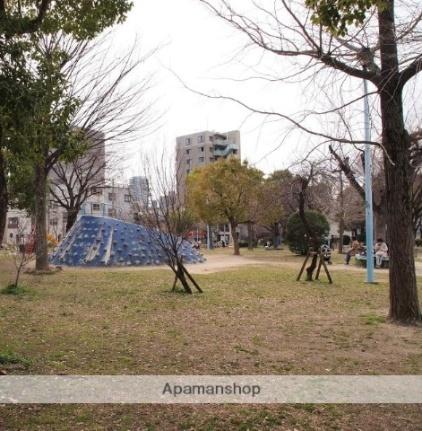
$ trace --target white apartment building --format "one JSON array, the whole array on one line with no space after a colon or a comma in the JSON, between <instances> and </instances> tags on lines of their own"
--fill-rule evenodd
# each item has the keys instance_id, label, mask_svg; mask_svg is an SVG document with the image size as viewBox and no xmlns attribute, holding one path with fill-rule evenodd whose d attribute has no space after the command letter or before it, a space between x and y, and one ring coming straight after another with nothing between
<instances>
[{"instance_id":1,"label":"white apartment building","mask_svg":"<svg viewBox=\"0 0 422 431\"><path fill-rule=\"evenodd\" d=\"M80 212L80 215L91 215L112 217L129 222L134 222L134 211L132 203L132 199L129 185L112 183L103 187L99 187L95 189L90 197L83 205Z\"/></svg>"},{"instance_id":2,"label":"white apartment building","mask_svg":"<svg viewBox=\"0 0 422 431\"><path fill-rule=\"evenodd\" d=\"M209 164L221 158L225 158L233 156L241 160L241 154L240 131L236 131L223 132L205 131L177 137L176 140L176 160L177 182L178 193L183 201L185 194L186 179L189 173L193 170ZM224 241L225 244L229 244L231 239L230 227L227 225L214 226L212 234L213 241Z\"/></svg>"},{"instance_id":3,"label":"white apartment building","mask_svg":"<svg viewBox=\"0 0 422 431\"><path fill-rule=\"evenodd\" d=\"M187 175L194 169L211 163L221 158L226 158L230 156L234 156L241 159L240 131L235 131L223 132L203 131L201 132L180 136L176 138L176 161L177 183L179 193L183 196L185 192L185 186Z\"/></svg>"},{"instance_id":4,"label":"white apartment building","mask_svg":"<svg viewBox=\"0 0 422 431\"><path fill-rule=\"evenodd\" d=\"M133 203L134 203L142 207L148 207L151 201L150 197L150 189L149 182L147 178L142 176L135 176L130 178L129 183L129 190Z\"/></svg>"},{"instance_id":5,"label":"white apartment building","mask_svg":"<svg viewBox=\"0 0 422 431\"><path fill-rule=\"evenodd\" d=\"M83 205L78 216L85 215L91 215L112 217L129 222L133 222L135 212L132 204L132 200L128 185L118 184L112 184L101 187L97 187ZM10 245L26 241L33 234L34 226L32 219L25 210L9 209L7 216L7 220L4 238L3 242ZM65 209L50 199L48 210L47 219L47 226L48 234L59 242L66 234L67 213Z\"/></svg>"},{"instance_id":6,"label":"white apartment building","mask_svg":"<svg viewBox=\"0 0 422 431\"><path fill-rule=\"evenodd\" d=\"M50 185L61 192L56 193L61 197L69 195L64 184L74 171L84 180L86 175L90 178L89 183L99 185L91 188L92 195L83 204L79 215L93 215L114 217L125 221L134 222L134 215L132 193L141 198L149 191L147 181L141 177L131 178L131 185L108 183L106 179L106 162L105 137L103 133L96 131L90 131L89 137L94 143L93 148L87 152L85 156L74 164L70 163L56 168L56 172L52 171L49 177ZM8 212L4 239L4 243L15 244L27 239L34 232L33 223L26 211L11 208ZM59 241L65 236L66 232L67 213L66 209L56 203L50 195L47 220L47 232L54 238ZM68 182L76 193L79 186L78 181Z\"/></svg>"}]
</instances>

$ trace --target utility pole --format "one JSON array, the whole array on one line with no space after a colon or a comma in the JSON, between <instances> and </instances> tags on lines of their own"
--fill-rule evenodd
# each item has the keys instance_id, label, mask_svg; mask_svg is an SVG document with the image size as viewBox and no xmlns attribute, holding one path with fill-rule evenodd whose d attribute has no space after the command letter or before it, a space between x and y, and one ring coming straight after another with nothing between
<instances>
[{"instance_id":1,"label":"utility pole","mask_svg":"<svg viewBox=\"0 0 422 431\"><path fill-rule=\"evenodd\" d=\"M341 168L339 171L340 191L339 193L340 201L339 234L338 254L342 254L343 252L343 241L345 226L345 221L344 200L344 191L343 174Z\"/></svg>"},{"instance_id":2,"label":"utility pole","mask_svg":"<svg viewBox=\"0 0 422 431\"><path fill-rule=\"evenodd\" d=\"M370 143L371 135L369 113L368 88L367 80L364 80L364 116L365 138L366 143L365 146L365 209L366 243L366 251L367 283L374 283L374 264L373 243L374 245L373 236L373 218L372 185L372 151Z\"/></svg>"}]
</instances>

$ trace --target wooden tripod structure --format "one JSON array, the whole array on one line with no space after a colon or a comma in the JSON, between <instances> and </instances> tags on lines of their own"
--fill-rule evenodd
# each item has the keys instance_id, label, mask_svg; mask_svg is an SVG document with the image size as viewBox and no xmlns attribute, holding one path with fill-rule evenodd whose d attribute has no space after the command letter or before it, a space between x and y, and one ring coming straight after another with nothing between
<instances>
[{"instance_id":1,"label":"wooden tripod structure","mask_svg":"<svg viewBox=\"0 0 422 431\"><path fill-rule=\"evenodd\" d=\"M320 248L317 252L312 250L309 248L304 262L298 275L296 281L300 281L302 275L305 269L307 263L310 257L315 258L315 255L316 256L318 260L316 276L315 275L315 280L319 280L320 270L321 272L321 267L323 267L328 279L329 283L329 284L333 284L332 279ZM308 281L312 281L312 279L310 280L306 280Z\"/></svg>"}]
</instances>

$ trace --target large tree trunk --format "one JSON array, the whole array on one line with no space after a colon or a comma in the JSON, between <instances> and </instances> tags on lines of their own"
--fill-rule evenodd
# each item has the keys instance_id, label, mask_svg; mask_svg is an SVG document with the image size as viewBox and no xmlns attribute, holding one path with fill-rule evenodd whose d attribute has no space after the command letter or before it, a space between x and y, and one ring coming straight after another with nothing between
<instances>
[{"instance_id":1,"label":"large tree trunk","mask_svg":"<svg viewBox=\"0 0 422 431\"><path fill-rule=\"evenodd\" d=\"M394 164L393 166L386 157L385 164L386 181L388 194L387 199L387 215L386 215L389 245L390 265L390 318L402 322L412 322L421 318L416 282L414 258L414 235L412 221L411 186L409 140L403 127L401 136L397 134L395 124L402 123L402 117L398 111L398 104L390 103L382 108L386 123L383 128L383 142Z\"/></svg>"},{"instance_id":2,"label":"large tree trunk","mask_svg":"<svg viewBox=\"0 0 422 431\"><path fill-rule=\"evenodd\" d=\"M390 284L390 319L400 322L409 323L422 319L418 300L414 259L414 237L412 225L412 171L410 161L410 138L404 127L402 96L402 89L399 81L397 47L395 37L394 10L394 0L388 0L379 13L379 23L382 81L379 86L382 120L382 142L391 160L386 155L384 164L386 179L387 211L386 218L389 242L390 260L389 280Z\"/></svg>"},{"instance_id":3,"label":"large tree trunk","mask_svg":"<svg viewBox=\"0 0 422 431\"><path fill-rule=\"evenodd\" d=\"M231 233L233 241L234 251L234 255L240 255L239 237L239 233L237 232L237 228L238 224L236 222L232 221L230 221Z\"/></svg>"},{"instance_id":4,"label":"large tree trunk","mask_svg":"<svg viewBox=\"0 0 422 431\"><path fill-rule=\"evenodd\" d=\"M8 206L8 196L7 183L5 162L2 150L0 147L0 247L3 242L4 235L6 226Z\"/></svg>"},{"instance_id":5,"label":"large tree trunk","mask_svg":"<svg viewBox=\"0 0 422 431\"><path fill-rule=\"evenodd\" d=\"M341 254L343 253L344 229L344 218L340 218L339 223L339 238L338 249L338 253Z\"/></svg>"},{"instance_id":6,"label":"large tree trunk","mask_svg":"<svg viewBox=\"0 0 422 431\"><path fill-rule=\"evenodd\" d=\"M249 250L253 250L254 246L254 227L253 222L249 221L247 222L248 236L248 248Z\"/></svg>"},{"instance_id":7,"label":"large tree trunk","mask_svg":"<svg viewBox=\"0 0 422 431\"><path fill-rule=\"evenodd\" d=\"M386 215L384 211L380 210L378 211L374 211L374 220L375 228L374 226L375 237L384 239L389 245L389 241L390 242L387 235L386 228Z\"/></svg>"},{"instance_id":8,"label":"large tree trunk","mask_svg":"<svg viewBox=\"0 0 422 431\"><path fill-rule=\"evenodd\" d=\"M47 176L45 167L38 163L35 168L35 219L36 259L36 270L41 271L45 271L49 269L48 258L47 223Z\"/></svg>"},{"instance_id":9,"label":"large tree trunk","mask_svg":"<svg viewBox=\"0 0 422 431\"><path fill-rule=\"evenodd\" d=\"M75 223L77 219L78 214L80 210L80 208L73 208L67 211L66 231L67 232L72 228Z\"/></svg>"},{"instance_id":10,"label":"large tree trunk","mask_svg":"<svg viewBox=\"0 0 422 431\"><path fill-rule=\"evenodd\" d=\"M280 247L281 241L280 227L280 223L276 222L278 223L274 223L273 228L273 239L274 249L278 249Z\"/></svg>"}]
</instances>

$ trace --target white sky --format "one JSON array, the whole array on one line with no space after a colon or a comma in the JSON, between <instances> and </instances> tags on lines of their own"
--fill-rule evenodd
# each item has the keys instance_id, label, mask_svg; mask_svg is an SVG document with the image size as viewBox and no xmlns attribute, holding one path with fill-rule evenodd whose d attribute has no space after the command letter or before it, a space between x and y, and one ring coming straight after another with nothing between
<instances>
[{"instance_id":1,"label":"white sky","mask_svg":"<svg viewBox=\"0 0 422 431\"><path fill-rule=\"evenodd\" d=\"M158 46L163 48L148 61L144 74L153 73L155 85L150 96L158 99L156 106L157 111L163 112L160 129L152 135L142 138L135 144L133 153L123 177L142 174L141 155L165 147L167 155L174 151L176 137L204 130L226 131L240 129L242 157L267 173L277 169L287 168L309 150L313 140L309 136L294 130L285 122L269 120L261 116L250 116L249 111L229 101L211 100L197 95L184 88L174 74L178 75L186 85L208 94L231 95L256 107L277 111L292 116L310 106L318 105L320 91L303 84L270 84L266 81L256 80L240 84L226 79L237 79L256 74L255 69L273 74L290 74L290 67L285 58L279 58L257 51L243 51L246 40L240 33L214 16L197 0L134 0L135 5L126 22L113 30L113 45L118 55L130 49L136 38L142 54ZM315 129L336 135L338 120L312 124ZM359 134L363 127L363 115L358 102L353 115L354 130ZM362 82L354 80L348 90L354 97L362 92ZM334 88L333 83L328 81L329 87ZM376 129L372 137L376 139Z\"/></svg>"},{"instance_id":2,"label":"white sky","mask_svg":"<svg viewBox=\"0 0 422 431\"><path fill-rule=\"evenodd\" d=\"M247 95L244 90L232 91L233 84L221 78L236 78L243 73L251 73L240 63L240 56L232 57L244 46L245 40L239 34L214 16L195 0L135 0L135 8L130 12L127 22L115 28L113 39L117 51L129 49L134 39L138 37L143 54L157 46L162 46L159 52L148 61L148 70L153 72L155 85L152 92L159 100L156 108L164 113L161 121L162 127L154 134L139 141L139 153L165 145L170 152L174 149L176 136L192 133L203 130L227 131L237 129L241 131L242 157L267 172L288 166L295 158L295 145L283 145L273 153L271 153L280 143L286 129L281 130L280 125L267 125L263 127L264 118L260 116L251 119L248 111L228 101L210 100L192 93L184 88L172 72L176 73L189 86L207 93L232 94L258 105L264 97L267 102L273 98L287 112L295 112L296 89L290 85L280 89L280 93L275 95L273 90L268 89L266 83L247 84ZM125 177L140 174L139 157L135 157L130 163L130 167L125 173Z\"/></svg>"}]
</instances>

